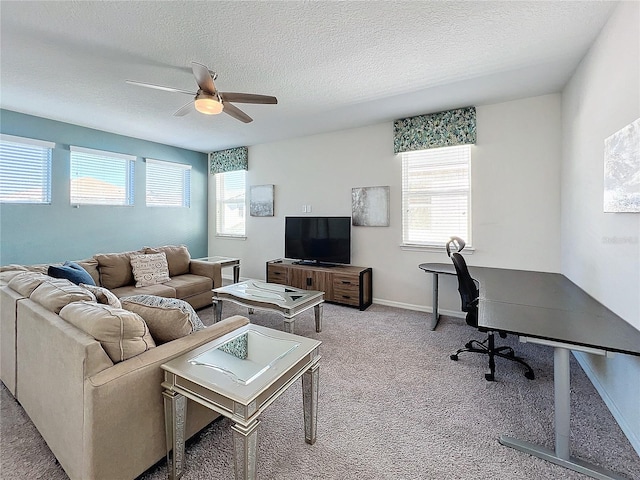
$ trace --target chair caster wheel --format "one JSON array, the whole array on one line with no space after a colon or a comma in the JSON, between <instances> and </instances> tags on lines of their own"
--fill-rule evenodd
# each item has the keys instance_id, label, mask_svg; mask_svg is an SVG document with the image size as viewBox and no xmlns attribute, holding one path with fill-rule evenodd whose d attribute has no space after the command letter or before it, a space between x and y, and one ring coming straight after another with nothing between
<instances>
[{"instance_id":1,"label":"chair caster wheel","mask_svg":"<svg viewBox=\"0 0 640 480\"><path fill-rule=\"evenodd\" d=\"M468 342L465 344L465 348L470 349L468 348L472 348L472 342Z\"/></svg>"},{"instance_id":2,"label":"chair caster wheel","mask_svg":"<svg viewBox=\"0 0 640 480\"><path fill-rule=\"evenodd\" d=\"M456 361L458 360L458 355L452 354L451 356L450 354L450 359Z\"/></svg>"},{"instance_id":3,"label":"chair caster wheel","mask_svg":"<svg viewBox=\"0 0 640 480\"><path fill-rule=\"evenodd\" d=\"M485 375L485 379L488 381L494 381L494 375L489 373L488 373L486 374Z\"/></svg>"},{"instance_id":4,"label":"chair caster wheel","mask_svg":"<svg viewBox=\"0 0 640 480\"><path fill-rule=\"evenodd\" d=\"M524 374L526 378L530 380L534 380L535 377L533 372L532 371L528 371Z\"/></svg>"}]
</instances>

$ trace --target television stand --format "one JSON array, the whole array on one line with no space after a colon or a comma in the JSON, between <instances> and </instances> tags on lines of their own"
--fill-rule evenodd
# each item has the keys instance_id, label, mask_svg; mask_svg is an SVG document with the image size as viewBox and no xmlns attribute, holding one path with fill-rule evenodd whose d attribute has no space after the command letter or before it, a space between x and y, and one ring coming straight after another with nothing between
<instances>
[{"instance_id":1,"label":"television stand","mask_svg":"<svg viewBox=\"0 0 640 480\"><path fill-rule=\"evenodd\" d=\"M281 284L307 290L316 290L325 292L325 301L355 307L364 310L372 304L372 269L368 267L362 267L350 265L323 265L315 262L311 264L284 259L278 259L266 262L266 276L267 282Z\"/></svg>"},{"instance_id":2,"label":"television stand","mask_svg":"<svg viewBox=\"0 0 640 480\"><path fill-rule=\"evenodd\" d=\"M316 267L323 267L328 268L341 266L339 264L327 263L320 262L311 260L299 260L297 261L292 261L292 264L295 265L307 266Z\"/></svg>"}]
</instances>

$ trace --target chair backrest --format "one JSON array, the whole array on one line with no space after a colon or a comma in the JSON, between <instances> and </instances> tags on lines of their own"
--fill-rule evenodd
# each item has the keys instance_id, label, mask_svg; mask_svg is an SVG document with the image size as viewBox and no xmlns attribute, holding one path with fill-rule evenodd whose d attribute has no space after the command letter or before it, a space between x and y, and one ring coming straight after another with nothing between
<instances>
[{"instance_id":1,"label":"chair backrest","mask_svg":"<svg viewBox=\"0 0 640 480\"><path fill-rule=\"evenodd\" d=\"M477 305L479 294L478 286L470 274L466 263L463 257L460 253L455 252L450 255L455 268L458 280L458 288L461 298L462 305L461 306L462 311L469 312L473 310L477 310Z\"/></svg>"}]
</instances>

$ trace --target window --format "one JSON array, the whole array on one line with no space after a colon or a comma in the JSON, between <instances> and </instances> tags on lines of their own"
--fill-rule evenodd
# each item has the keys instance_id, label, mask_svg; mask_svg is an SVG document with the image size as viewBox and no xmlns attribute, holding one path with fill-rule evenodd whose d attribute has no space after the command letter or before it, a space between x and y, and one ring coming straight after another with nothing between
<instances>
[{"instance_id":1,"label":"window","mask_svg":"<svg viewBox=\"0 0 640 480\"><path fill-rule=\"evenodd\" d=\"M239 170L236 171L215 174L216 182L216 234L224 236L245 236L245 227L246 209L245 200L246 192L245 184L246 170Z\"/></svg>"},{"instance_id":2,"label":"window","mask_svg":"<svg viewBox=\"0 0 640 480\"><path fill-rule=\"evenodd\" d=\"M470 213L471 204L470 191L470 163L471 149L470 145L459 146L415 151L402 153L402 170L403 244L408 245L435 246L443 246L452 235L462 237L470 246L471 242Z\"/></svg>"},{"instance_id":3,"label":"window","mask_svg":"<svg viewBox=\"0 0 640 480\"><path fill-rule=\"evenodd\" d=\"M70 198L71 204L104 205L113 205L128 206L133 205L134 195L134 180L135 156L71 146L70 162L71 166L71 194Z\"/></svg>"},{"instance_id":4,"label":"window","mask_svg":"<svg viewBox=\"0 0 640 480\"><path fill-rule=\"evenodd\" d=\"M191 173L191 166L189 165L156 160L146 158L146 206L153 206L180 207L190 207Z\"/></svg>"},{"instance_id":5,"label":"window","mask_svg":"<svg viewBox=\"0 0 640 480\"><path fill-rule=\"evenodd\" d=\"M52 151L55 143L6 135L0 135L0 203L18 203L51 204L51 171Z\"/></svg>"}]
</instances>

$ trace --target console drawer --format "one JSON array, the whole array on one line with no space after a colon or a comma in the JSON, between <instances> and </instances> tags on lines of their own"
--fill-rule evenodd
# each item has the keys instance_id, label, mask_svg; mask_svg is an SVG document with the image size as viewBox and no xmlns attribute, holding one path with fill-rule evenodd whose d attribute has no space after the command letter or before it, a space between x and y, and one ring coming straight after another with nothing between
<instances>
[{"instance_id":1,"label":"console drawer","mask_svg":"<svg viewBox=\"0 0 640 480\"><path fill-rule=\"evenodd\" d=\"M289 285L289 268L283 265L278 265L270 264L268 268L267 283L274 283L286 285Z\"/></svg>"},{"instance_id":2,"label":"console drawer","mask_svg":"<svg viewBox=\"0 0 640 480\"><path fill-rule=\"evenodd\" d=\"M334 289L345 289L349 290L354 289L358 291L360 286L359 275L335 274L333 276L333 285Z\"/></svg>"}]
</instances>

